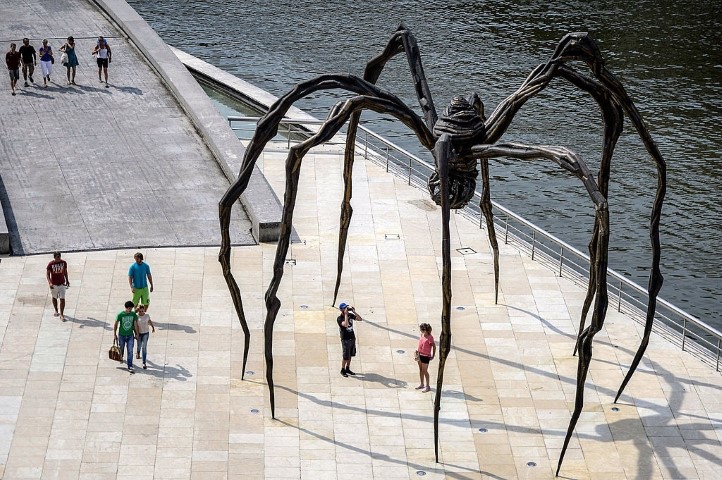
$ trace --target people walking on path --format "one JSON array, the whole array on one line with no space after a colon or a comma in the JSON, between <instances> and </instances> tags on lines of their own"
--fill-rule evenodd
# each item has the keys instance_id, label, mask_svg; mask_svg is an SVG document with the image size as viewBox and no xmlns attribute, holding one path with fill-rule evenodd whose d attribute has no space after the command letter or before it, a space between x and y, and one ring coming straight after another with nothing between
<instances>
[{"instance_id":1,"label":"people walking on path","mask_svg":"<svg viewBox=\"0 0 722 480\"><path fill-rule=\"evenodd\" d=\"M354 307L350 306L345 303L340 303L339 308L342 313L338 316L337 321L339 326L342 348L342 352L341 375L345 377L349 375L356 375L350 368L351 358L356 355L356 338L354 330L354 321L363 321L360 315L356 312Z\"/></svg>"},{"instance_id":2,"label":"people walking on path","mask_svg":"<svg viewBox=\"0 0 722 480\"><path fill-rule=\"evenodd\" d=\"M135 263L130 266L128 274L128 279L133 297L133 304L137 306L141 304L145 306L146 312L149 307L149 293L153 291L153 280L150 267L144 260L143 253L137 252L134 256Z\"/></svg>"},{"instance_id":3,"label":"people walking on path","mask_svg":"<svg viewBox=\"0 0 722 480\"><path fill-rule=\"evenodd\" d=\"M53 306L55 311L54 316L59 316L61 321L65 322L64 312L65 304L65 295L67 287L69 287L68 266L66 261L61 259L61 252L54 252L52 261L48 263L46 270L46 276L51 293Z\"/></svg>"},{"instance_id":4,"label":"people walking on path","mask_svg":"<svg viewBox=\"0 0 722 480\"><path fill-rule=\"evenodd\" d=\"M23 39L23 44L18 50L21 55L22 68L22 72L24 80L24 86L28 88L28 79L34 84L33 75L35 66L37 66L37 56L35 48L30 43L29 39L27 37Z\"/></svg>"},{"instance_id":5,"label":"people walking on path","mask_svg":"<svg viewBox=\"0 0 722 480\"><path fill-rule=\"evenodd\" d=\"M43 38L42 45L39 49L38 53L40 56L41 71L43 76L44 86L47 87L50 80L50 76L52 72L52 65L54 62L52 47L48 44L48 40Z\"/></svg>"},{"instance_id":6,"label":"people walking on path","mask_svg":"<svg viewBox=\"0 0 722 480\"><path fill-rule=\"evenodd\" d=\"M434 338L431 334L432 328L428 323L422 323L419 327L421 334L418 342L418 346L416 351L418 356L417 361L419 368L420 385L415 388L418 390L422 390L426 392L430 391L429 381L430 377L428 370L429 362L435 357L436 349Z\"/></svg>"},{"instance_id":7,"label":"people walking on path","mask_svg":"<svg viewBox=\"0 0 722 480\"><path fill-rule=\"evenodd\" d=\"M147 360L147 345L150 333L149 326L155 334L155 328L150 316L146 311L146 307L143 305L138 305L137 309L139 338L136 353L136 359L141 359L141 352L142 356L143 369L147 369L146 358Z\"/></svg>"},{"instance_id":8,"label":"people walking on path","mask_svg":"<svg viewBox=\"0 0 722 480\"><path fill-rule=\"evenodd\" d=\"M101 70L104 74L105 82L105 87L108 88L108 66L111 61L112 53L107 41L103 36L99 36L98 41L92 52L93 55L97 55L98 75L99 80L102 84L103 80L101 77Z\"/></svg>"},{"instance_id":9,"label":"people walking on path","mask_svg":"<svg viewBox=\"0 0 722 480\"><path fill-rule=\"evenodd\" d=\"M21 57L20 53L16 51L16 44L11 42L10 46L10 50L6 54L6 64L9 72L12 95L15 96L16 94L16 86L19 79L19 69L20 65Z\"/></svg>"},{"instance_id":10,"label":"people walking on path","mask_svg":"<svg viewBox=\"0 0 722 480\"><path fill-rule=\"evenodd\" d=\"M117 314L114 326L114 341L118 343L122 355L124 351L127 358L127 368L130 373L134 373L133 364L134 337L139 336L138 318L137 314L132 310L134 306L132 301L126 301L124 305L124 310Z\"/></svg>"},{"instance_id":11,"label":"people walking on path","mask_svg":"<svg viewBox=\"0 0 722 480\"><path fill-rule=\"evenodd\" d=\"M77 56L75 50L75 44L73 36L69 36L65 44L58 49L63 52L67 55L67 60L64 64L67 70L67 77L68 85L76 85L75 80L76 68L79 64Z\"/></svg>"}]
</instances>

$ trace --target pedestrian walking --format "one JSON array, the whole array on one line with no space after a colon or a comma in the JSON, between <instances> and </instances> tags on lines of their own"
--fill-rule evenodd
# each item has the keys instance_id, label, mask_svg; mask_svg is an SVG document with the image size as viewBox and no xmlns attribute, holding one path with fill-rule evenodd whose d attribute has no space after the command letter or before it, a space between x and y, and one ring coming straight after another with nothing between
<instances>
[{"instance_id":1,"label":"pedestrian walking","mask_svg":"<svg viewBox=\"0 0 722 480\"><path fill-rule=\"evenodd\" d=\"M33 75L35 66L37 66L37 56L35 48L30 43L29 39L27 37L23 39L23 44L18 50L21 55L22 68L22 72L24 80L24 86L28 88L28 79L34 84Z\"/></svg>"},{"instance_id":2,"label":"pedestrian walking","mask_svg":"<svg viewBox=\"0 0 722 480\"><path fill-rule=\"evenodd\" d=\"M139 338L136 353L136 359L141 359L141 352L142 356L143 369L147 369L146 358L147 360L147 345L150 333L149 326L155 334L155 328L150 316L146 311L146 307L143 305L138 305L137 309Z\"/></svg>"},{"instance_id":3,"label":"pedestrian walking","mask_svg":"<svg viewBox=\"0 0 722 480\"><path fill-rule=\"evenodd\" d=\"M125 351L127 358L127 368L130 373L134 373L133 362L134 338L139 336L138 324L137 322L138 318L137 314L132 310L134 306L132 301L127 301L124 305L124 310L117 314L114 326L114 341L118 343L122 356Z\"/></svg>"},{"instance_id":4,"label":"pedestrian walking","mask_svg":"<svg viewBox=\"0 0 722 480\"><path fill-rule=\"evenodd\" d=\"M39 49L38 53L40 56L40 60L42 75L43 75L44 87L47 87L50 82L50 76L52 72L52 64L54 63L54 59L52 47L48 44L48 40L43 38L42 45Z\"/></svg>"},{"instance_id":5,"label":"pedestrian walking","mask_svg":"<svg viewBox=\"0 0 722 480\"><path fill-rule=\"evenodd\" d=\"M11 42L10 46L10 50L6 54L6 64L9 72L12 95L15 96L16 94L16 85L19 78L19 70L21 59L20 53L16 51L16 44Z\"/></svg>"},{"instance_id":6,"label":"pedestrian walking","mask_svg":"<svg viewBox=\"0 0 722 480\"><path fill-rule=\"evenodd\" d=\"M428 323L422 323L419 327L421 334L418 342L418 346L416 351L417 361L419 368L420 385L415 388L418 390L423 390L425 393L430 391L428 367L431 360L435 357L436 349L434 338L431 334L432 328Z\"/></svg>"},{"instance_id":7,"label":"pedestrian walking","mask_svg":"<svg viewBox=\"0 0 722 480\"><path fill-rule=\"evenodd\" d=\"M337 318L337 322L339 327L342 347L342 352L341 375L345 377L349 375L356 375L350 368L351 359L356 355L356 338L354 330L354 321L363 321L360 315L356 312L354 307L342 302L339 306L341 313Z\"/></svg>"},{"instance_id":8,"label":"pedestrian walking","mask_svg":"<svg viewBox=\"0 0 722 480\"><path fill-rule=\"evenodd\" d=\"M108 67L111 62L112 54L110 46L103 36L99 36L97 43L92 52L93 55L97 55L98 75L99 81L103 84L103 78L101 78L101 70L104 74L105 82L105 88L109 88L108 81Z\"/></svg>"},{"instance_id":9,"label":"pedestrian walking","mask_svg":"<svg viewBox=\"0 0 722 480\"><path fill-rule=\"evenodd\" d=\"M75 44L73 36L69 36L65 44L58 49L67 55L67 59L64 65L67 70L67 77L68 85L76 85L75 80L76 68L79 64L77 56L75 50Z\"/></svg>"},{"instance_id":10,"label":"pedestrian walking","mask_svg":"<svg viewBox=\"0 0 722 480\"><path fill-rule=\"evenodd\" d=\"M59 317L62 322L65 322L64 312L65 304L65 297L66 289L69 287L68 268L67 262L61 258L61 253L56 251L53 255L53 260L48 263L46 270L46 276L51 293L53 306L55 311L54 316Z\"/></svg>"},{"instance_id":11,"label":"pedestrian walking","mask_svg":"<svg viewBox=\"0 0 722 480\"><path fill-rule=\"evenodd\" d=\"M150 300L149 293L153 291L153 280L149 264L144 262L143 253L137 252L134 256L135 263L130 266L128 274L128 279L133 297L133 302L136 307L140 304L144 305L147 313Z\"/></svg>"}]
</instances>

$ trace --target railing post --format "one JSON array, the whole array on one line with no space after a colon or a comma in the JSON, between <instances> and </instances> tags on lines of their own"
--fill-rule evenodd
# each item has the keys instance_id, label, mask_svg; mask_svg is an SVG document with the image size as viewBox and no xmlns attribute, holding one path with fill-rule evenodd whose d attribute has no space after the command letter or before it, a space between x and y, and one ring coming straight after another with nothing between
<instances>
[{"instance_id":1,"label":"railing post","mask_svg":"<svg viewBox=\"0 0 722 480\"><path fill-rule=\"evenodd\" d=\"M388 174L389 170L389 147L388 145L385 147L386 151L386 171Z\"/></svg>"},{"instance_id":2,"label":"railing post","mask_svg":"<svg viewBox=\"0 0 722 480\"><path fill-rule=\"evenodd\" d=\"M620 279L618 293L618 312L622 313L621 312L621 308L622 292L623 283Z\"/></svg>"},{"instance_id":3,"label":"railing post","mask_svg":"<svg viewBox=\"0 0 722 480\"><path fill-rule=\"evenodd\" d=\"M535 253L535 235L536 231L534 229L532 232L532 245L531 256L531 260L534 261Z\"/></svg>"},{"instance_id":4,"label":"railing post","mask_svg":"<svg viewBox=\"0 0 722 480\"><path fill-rule=\"evenodd\" d=\"M287 144L287 148L290 149L291 137L292 125L290 121L288 124L288 134L287 139L288 137Z\"/></svg>"},{"instance_id":5,"label":"railing post","mask_svg":"<svg viewBox=\"0 0 722 480\"><path fill-rule=\"evenodd\" d=\"M716 371L719 371L720 355L720 340L718 337L717 348L717 356L716 367Z\"/></svg>"},{"instance_id":6,"label":"railing post","mask_svg":"<svg viewBox=\"0 0 722 480\"><path fill-rule=\"evenodd\" d=\"M564 256L564 249L565 248L561 247L560 252L559 271L559 277L562 277L563 262Z\"/></svg>"},{"instance_id":7,"label":"railing post","mask_svg":"<svg viewBox=\"0 0 722 480\"><path fill-rule=\"evenodd\" d=\"M687 320L685 319L687 318L683 319L682 342L682 351L685 351L686 333L686 326Z\"/></svg>"},{"instance_id":8,"label":"railing post","mask_svg":"<svg viewBox=\"0 0 722 480\"><path fill-rule=\"evenodd\" d=\"M368 151L368 132L365 132L365 136L364 153L364 159L368 159L367 153Z\"/></svg>"},{"instance_id":9,"label":"railing post","mask_svg":"<svg viewBox=\"0 0 722 480\"><path fill-rule=\"evenodd\" d=\"M412 160L413 159L409 158L408 163L408 185L411 185L412 165Z\"/></svg>"},{"instance_id":10,"label":"railing post","mask_svg":"<svg viewBox=\"0 0 722 480\"><path fill-rule=\"evenodd\" d=\"M508 213L505 218L505 244L508 244L508 228L509 218Z\"/></svg>"}]
</instances>

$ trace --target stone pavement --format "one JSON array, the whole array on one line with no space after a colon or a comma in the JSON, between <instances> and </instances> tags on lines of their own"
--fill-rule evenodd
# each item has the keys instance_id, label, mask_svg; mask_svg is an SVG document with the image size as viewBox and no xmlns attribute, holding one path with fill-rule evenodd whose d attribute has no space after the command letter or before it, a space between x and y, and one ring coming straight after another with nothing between
<instances>
[{"instance_id":1,"label":"stone pavement","mask_svg":"<svg viewBox=\"0 0 722 480\"><path fill-rule=\"evenodd\" d=\"M263 372L262 343L263 294L270 278L275 246L267 244L234 248L233 261L252 328L252 350L245 382L240 380L243 338L217 260L217 248L144 249L156 281L150 311L158 330L149 341L149 369L132 374L107 358L113 319L129 295L126 277L133 250L68 253L71 283L65 324L54 318L43 271L50 256L11 257L0 260L0 473L6 479L29 478L224 478L393 479L430 478L475 479L552 478L573 404L577 360L571 356L584 290L508 246L502 246L500 303L494 306L491 258L485 233L464 217L452 214L453 296L453 351L448 360L441 412L441 464L434 464L432 394L417 391L418 372L413 357L420 322L430 322L438 339L440 299L440 214L424 193L359 158L354 171L354 211L340 299L355 305L366 321L357 325L359 348L352 365L358 377L340 377L340 346L332 301L341 195L341 155L320 150L307 156L303 168L294 225L302 241L293 245L279 294L282 304L274 335L277 420L271 420ZM643 363L617 406L611 402L639 340L640 326L610 308L605 329L597 337L594 359L586 386L586 404L561 472L563 478L615 479L718 478L722 462L722 379L719 373L655 335ZM266 153L260 165L279 193L283 188L283 155ZM433 361L430 374L435 378L438 361ZM461 255L462 246L477 253Z\"/></svg>"},{"instance_id":2,"label":"stone pavement","mask_svg":"<svg viewBox=\"0 0 722 480\"><path fill-rule=\"evenodd\" d=\"M228 186L228 180L176 100L143 58L108 20L90 2L73 0L5 2L0 5L0 37L3 51L8 51L10 40L19 44L26 35L37 50L43 38L48 38L59 62L59 48L69 34L75 37L80 64L77 69L76 86L67 86L65 68L56 62L49 87L44 89L39 63L34 76L35 84L24 88L21 78L19 95L12 97L6 77L0 86L0 195L10 230L13 253L17 255L48 252L56 249L78 251L97 249L170 246L217 245L220 241L218 230L218 202ZM95 60L90 53L99 34L109 37L114 56L109 68L109 89L99 82ZM250 223L239 208L236 214L233 242L251 245Z\"/></svg>"}]
</instances>

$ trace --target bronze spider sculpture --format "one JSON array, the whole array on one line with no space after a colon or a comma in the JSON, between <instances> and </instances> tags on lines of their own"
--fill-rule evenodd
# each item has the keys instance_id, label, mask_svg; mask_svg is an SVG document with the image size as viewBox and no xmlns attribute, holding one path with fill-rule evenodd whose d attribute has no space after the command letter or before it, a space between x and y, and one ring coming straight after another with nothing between
<instances>
[{"instance_id":1,"label":"bronze spider sculpture","mask_svg":"<svg viewBox=\"0 0 722 480\"><path fill-rule=\"evenodd\" d=\"M455 97L439 118L425 76L417 43L412 33L402 24L389 40L384 50L367 64L363 79L349 74L327 74L299 84L275 102L259 121L254 135L247 147L239 176L220 201L219 207L222 241L219 258L245 337L243 372L246 366L250 337L239 289L231 271L230 254L230 229L231 208L246 188L255 163L267 143L274 138L286 112L297 101L319 90L338 89L354 94L352 98L336 104L316 133L290 149L286 162L286 183L281 228L273 269L273 276L265 295L267 312L264 325L266 377L269 388L271 412L275 419L272 345L273 327L280 305L277 294L289 245L301 163L309 149L330 140L348 121L344 166L344 196L341 209L337 272L333 305L339 290L346 242L351 218L352 174L356 133L361 111L367 109L393 116L408 126L434 157L436 170L428 180L429 193L442 210L442 300L438 374L434 406L435 457L439 460L438 424L445 363L451 348L451 267L449 225L450 210L464 207L474 195L479 161L482 179L481 210L485 218L494 261L495 291L498 301L499 259L490 197L488 160L492 158L545 159L555 162L582 182L595 208L595 221L589 248L591 262L589 284L583 307L575 351L579 351L575 404L556 470L557 476L571 437L583 407L584 384L592 357L592 339L603 328L608 302L606 278L608 261L609 221L607 198L611 159L623 126L624 114L631 120L657 169L657 190L651 213L650 232L653 255L648 289L649 299L643 340L615 398L616 402L635 370L648 344L655 312L657 295L661 287L659 227L661 210L666 188L666 165L639 112L619 81L606 69L596 42L585 33L571 33L562 38L549 60L533 69L521 86L486 118L483 104L476 93L469 98ZM565 147L498 142L524 103L544 89L558 76L591 95L599 106L605 128L597 183L580 155ZM375 85L386 63L401 52L406 54L423 118L394 95ZM583 73L570 64L575 61L584 64L591 70L591 75ZM585 328L585 321L594 300L591 324Z\"/></svg>"}]
</instances>

